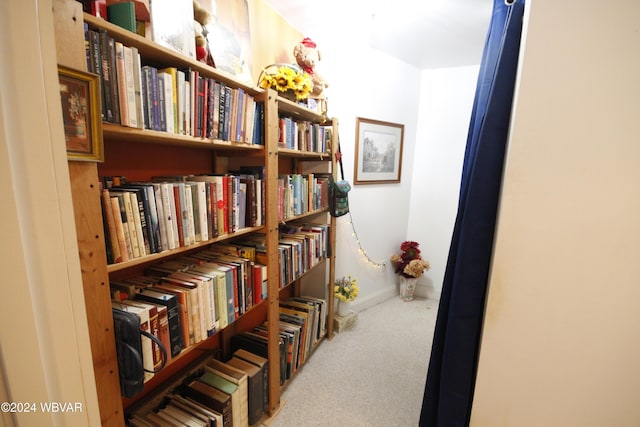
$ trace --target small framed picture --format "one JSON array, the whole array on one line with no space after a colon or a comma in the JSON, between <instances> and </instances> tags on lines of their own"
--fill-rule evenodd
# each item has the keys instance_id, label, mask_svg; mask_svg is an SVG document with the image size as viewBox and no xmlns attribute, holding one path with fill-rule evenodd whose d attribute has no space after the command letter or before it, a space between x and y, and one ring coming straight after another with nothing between
<instances>
[{"instance_id":1,"label":"small framed picture","mask_svg":"<svg viewBox=\"0 0 640 427\"><path fill-rule=\"evenodd\" d=\"M357 117L356 122L356 144L355 151L354 184L374 184L399 183L401 178L404 125L400 124L361 118Z\"/></svg>"},{"instance_id":2,"label":"small framed picture","mask_svg":"<svg viewBox=\"0 0 640 427\"><path fill-rule=\"evenodd\" d=\"M100 84L98 75L61 66L58 66L59 81L67 155L69 160L77 160L102 162L104 158L102 129Z\"/></svg>"}]
</instances>

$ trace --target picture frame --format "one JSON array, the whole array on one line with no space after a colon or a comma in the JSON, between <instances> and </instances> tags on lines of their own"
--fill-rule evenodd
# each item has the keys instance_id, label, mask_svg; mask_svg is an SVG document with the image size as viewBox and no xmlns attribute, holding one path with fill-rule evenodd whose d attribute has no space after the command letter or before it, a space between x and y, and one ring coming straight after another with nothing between
<instances>
[{"instance_id":1,"label":"picture frame","mask_svg":"<svg viewBox=\"0 0 640 427\"><path fill-rule=\"evenodd\" d=\"M99 75L98 75L58 65L58 70L62 111L63 116L64 130L68 160L73 160L103 162L104 156L102 129L101 102Z\"/></svg>"},{"instance_id":2,"label":"picture frame","mask_svg":"<svg viewBox=\"0 0 640 427\"><path fill-rule=\"evenodd\" d=\"M356 117L356 135L354 177L354 184L379 184L400 183L401 177L404 125L395 123Z\"/></svg>"}]
</instances>

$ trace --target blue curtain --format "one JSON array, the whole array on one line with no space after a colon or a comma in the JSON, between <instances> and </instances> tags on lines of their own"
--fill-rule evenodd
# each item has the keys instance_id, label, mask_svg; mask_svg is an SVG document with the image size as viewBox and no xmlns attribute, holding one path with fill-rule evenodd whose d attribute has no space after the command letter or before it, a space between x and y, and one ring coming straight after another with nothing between
<instances>
[{"instance_id":1,"label":"blue curtain","mask_svg":"<svg viewBox=\"0 0 640 427\"><path fill-rule=\"evenodd\" d=\"M524 8L524 0L514 0L510 5L503 0L494 0L493 12L481 63L469 130L463 168L458 210L451 243L436 323L419 426L465 426L469 424L474 391L480 340L498 204L518 60Z\"/></svg>"}]
</instances>

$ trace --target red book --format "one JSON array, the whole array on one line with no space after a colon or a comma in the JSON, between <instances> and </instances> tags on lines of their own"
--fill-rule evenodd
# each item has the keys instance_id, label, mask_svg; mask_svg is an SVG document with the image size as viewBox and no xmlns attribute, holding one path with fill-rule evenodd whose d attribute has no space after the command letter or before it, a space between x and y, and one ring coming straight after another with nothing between
<instances>
[{"instance_id":1,"label":"red book","mask_svg":"<svg viewBox=\"0 0 640 427\"><path fill-rule=\"evenodd\" d=\"M184 240L183 227L183 221L181 205L180 200L180 191L178 185L173 185L173 189L175 201L175 219L177 224L179 240L180 247L185 246Z\"/></svg>"},{"instance_id":2,"label":"red book","mask_svg":"<svg viewBox=\"0 0 640 427\"><path fill-rule=\"evenodd\" d=\"M252 266L253 270L253 301L254 305L259 304L263 300L262 293L262 284L263 280L262 273L262 265L258 264L255 264Z\"/></svg>"},{"instance_id":3,"label":"red book","mask_svg":"<svg viewBox=\"0 0 640 427\"><path fill-rule=\"evenodd\" d=\"M209 98L208 93L209 78L202 78L202 86L201 95L198 96L202 96L202 106L203 104L202 113L202 128L201 135L203 138L207 138L208 111L209 108L208 103Z\"/></svg>"}]
</instances>

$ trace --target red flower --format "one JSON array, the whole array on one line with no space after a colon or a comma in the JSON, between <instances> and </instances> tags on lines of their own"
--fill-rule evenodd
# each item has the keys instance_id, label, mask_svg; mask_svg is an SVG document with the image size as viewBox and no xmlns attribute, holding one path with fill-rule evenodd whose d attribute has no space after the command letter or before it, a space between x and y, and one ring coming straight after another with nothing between
<instances>
[{"instance_id":1,"label":"red flower","mask_svg":"<svg viewBox=\"0 0 640 427\"><path fill-rule=\"evenodd\" d=\"M416 277L409 274L408 275L405 271L406 266L413 260L421 260L421 252L419 248L419 244L414 241L404 241L400 246L402 253L401 255L394 255L390 258L395 268L395 273L407 277Z\"/></svg>"}]
</instances>

